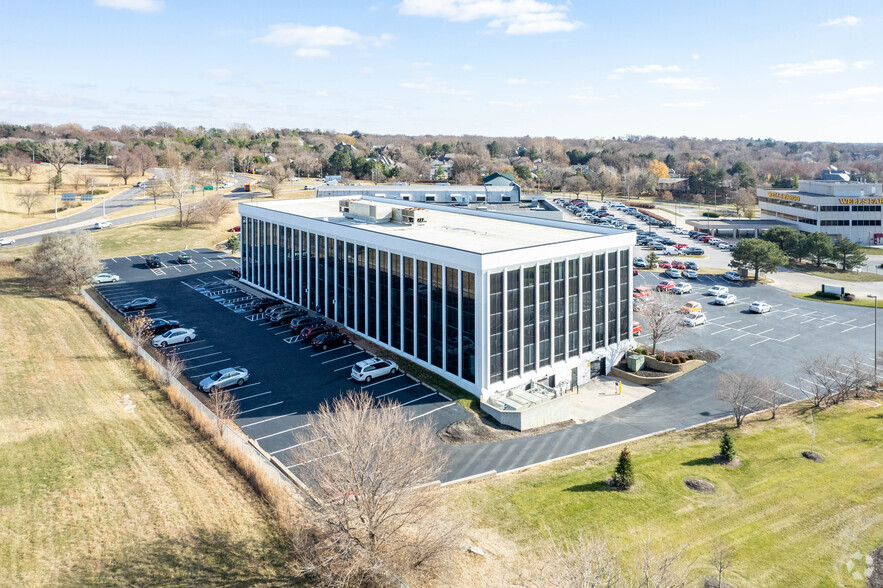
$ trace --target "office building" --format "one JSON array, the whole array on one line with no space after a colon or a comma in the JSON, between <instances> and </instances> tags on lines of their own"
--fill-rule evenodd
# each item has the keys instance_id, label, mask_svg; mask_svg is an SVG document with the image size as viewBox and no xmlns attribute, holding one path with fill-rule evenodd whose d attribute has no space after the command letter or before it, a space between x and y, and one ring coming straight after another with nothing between
<instances>
[{"instance_id":1,"label":"office building","mask_svg":"<svg viewBox=\"0 0 883 588\"><path fill-rule=\"evenodd\" d=\"M575 385L607 371L631 345L631 252L635 234L546 219L536 219L450 206L427 204L417 208L375 197L330 197L313 199L240 204L242 240L242 282L292 303L306 306L366 338L445 377L479 397L535 382L557 387Z\"/></svg>"}]
</instances>

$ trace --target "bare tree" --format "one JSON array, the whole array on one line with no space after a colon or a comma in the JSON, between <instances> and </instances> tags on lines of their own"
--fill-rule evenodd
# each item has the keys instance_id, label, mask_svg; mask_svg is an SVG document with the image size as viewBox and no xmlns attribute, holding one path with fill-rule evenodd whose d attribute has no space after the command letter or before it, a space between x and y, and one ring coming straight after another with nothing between
<instances>
[{"instance_id":1,"label":"bare tree","mask_svg":"<svg viewBox=\"0 0 883 588\"><path fill-rule=\"evenodd\" d=\"M655 551L649 538L645 538L642 542L639 563L639 578L637 584L638 588L682 588L686 586L691 565L683 563L681 559L687 546L673 547L661 552Z\"/></svg>"},{"instance_id":2,"label":"bare tree","mask_svg":"<svg viewBox=\"0 0 883 588\"><path fill-rule=\"evenodd\" d=\"M185 365L184 361L181 359L176 350L172 350L163 356L161 363L165 369L167 374L167 383L170 384L179 378L183 372Z\"/></svg>"},{"instance_id":3,"label":"bare tree","mask_svg":"<svg viewBox=\"0 0 883 588\"><path fill-rule=\"evenodd\" d=\"M261 186L268 190L270 192L271 198L276 198L282 187L283 179L274 175L267 175L263 180Z\"/></svg>"},{"instance_id":4,"label":"bare tree","mask_svg":"<svg viewBox=\"0 0 883 588\"><path fill-rule=\"evenodd\" d=\"M113 160L113 165L115 169L115 175L123 179L126 186L129 178L139 172L141 163L132 153L127 150L121 150Z\"/></svg>"},{"instance_id":5,"label":"bare tree","mask_svg":"<svg viewBox=\"0 0 883 588\"><path fill-rule=\"evenodd\" d=\"M149 180L144 188L144 194L152 199L156 208L159 198L163 196L166 192L166 186L165 184L155 180Z\"/></svg>"},{"instance_id":6,"label":"bare tree","mask_svg":"<svg viewBox=\"0 0 883 588\"><path fill-rule=\"evenodd\" d=\"M711 561L718 575L717 580L718 588L723 588L725 585L723 581L723 575L726 570L730 568L733 562L734 549L719 539L715 543L712 549Z\"/></svg>"},{"instance_id":7,"label":"bare tree","mask_svg":"<svg viewBox=\"0 0 883 588\"><path fill-rule=\"evenodd\" d=\"M25 178L25 180L29 182L32 179L36 166L32 161L26 159L24 163L19 167L19 171Z\"/></svg>"},{"instance_id":8,"label":"bare tree","mask_svg":"<svg viewBox=\"0 0 883 588\"><path fill-rule=\"evenodd\" d=\"M146 173L149 168L156 167L157 163L156 158L152 150L146 144L139 144L132 149L131 154L137 162L137 175L142 175Z\"/></svg>"},{"instance_id":9,"label":"bare tree","mask_svg":"<svg viewBox=\"0 0 883 588\"><path fill-rule=\"evenodd\" d=\"M740 427L747 415L756 410L758 398L762 388L762 382L759 378L744 372L732 372L721 375L718 380L717 398L730 405L736 422L736 426Z\"/></svg>"},{"instance_id":10,"label":"bare tree","mask_svg":"<svg viewBox=\"0 0 883 588\"><path fill-rule=\"evenodd\" d=\"M317 573L332 585L374 585L416 570L432 570L445 560L457 543L455 528L444 514L443 496L424 486L438 479L446 465L429 423L414 420L398 404L373 399L367 392L358 391L337 398L330 404L326 401L308 419L308 425L296 438L299 445L297 472L312 482L316 503L310 513L311 521L294 545L306 570Z\"/></svg>"},{"instance_id":11,"label":"bare tree","mask_svg":"<svg viewBox=\"0 0 883 588\"><path fill-rule=\"evenodd\" d=\"M650 338L651 346L651 354L655 354L658 344L664 339L674 338L684 327L684 319L678 302L670 295L658 292L652 291L638 312L644 321L643 326Z\"/></svg>"},{"instance_id":12,"label":"bare tree","mask_svg":"<svg viewBox=\"0 0 883 588\"><path fill-rule=\"evenodd\" d=\"M219 436L223 434L224 425L232 422L238 417L241 412L241 407L239 402L231 391L227 389L219 389L209 393L208 397L209 403L207 404L216 417L216 431Z\"/></svg>"},{"instance_id":13,"label":"bare tree","mask_svg":"<svg viewBox=\"0 0 883 588\"><path fill-rule=\"evenodd\" d=\"M30 163L30 159L20 151L16 150L12 150L3 157L2 161L6 168L7 172L10 177L19 172L25 164Z\"/></svg>"},{"instance_id":14,"label":"bare tree","mask_svg":"<svg viewBox=\"0 0 883 588\"><path fill-rule=\"evenodd\" d=\"M771 419L775 419L778 408L787 402L791 398L780 391L784 384L777 379L772 377L763 377L760 383L760 389L758 393L758 399L768 407L771 413Z\"/></svg>"},{"instance_id":15,"label":"bare tree","mask_svg":"<svg viewBox=\"0 0 883 588\"><path fill-rule=\"evenodd\" d=\"M851 356L825 356L812 359L806 359L802 361L796 375L802 392L809 398L815 407L823 409L846 400L851 395L859 395L861 391L871 385L874 379L873 371L865 366L860 355Z\"/></svg>"},{"instance_id":16,"label":"bare tree","mask_svg":"<svg viewBox=\"0 0 883 588\"><path fill-rule=\"evenodd\" d=\"M602 199L609 194L613 194L619 185L619 178L615 171L602 165L598 170L591 174L589 178L589 188L599 193Z\"/></svg>"},{"instance_id":17,"label":"bare tree","mask_svg":"<svg viewBox=\"0 0 883 588\"><path fill-rule=\"evenodd\" d=\"M21 207L26 209L26 215L31 216L33 208L41 201L44 199L45 195L39 190L33 188L29 188L18 192L15 196L15 200Z\"/></svg>"},{"instance_id":18,"label":"bare tree","mask_svg":"<svg viewBox=\"0 0 883 588\"><path fill-rule=\"evenodd\" d=\"M81 232L70 235L46 234L32 252L27 267L32 283L38 288L60 295L77 293L92 275L101 271L102 265L100 261L97 247L89 234Z\"/></svg>"},{"instance_id":19,"label":"bare tree","mask_svg":"<svg viewBox=\"0 0 883 588\"><path fill-rule=\"evenodd\" d=\"M588 187L588 182L584 176L580 174L576 174L567 178L564 185L566 191L574 193L578 199L581 192L585 191Z\"/></svg>"},{"instance_id":20,"label":"bare tree","mask_svg":"<svg viewBox=\"0 0 883 588\"><path fill-rule=\"evenodd\" d=\"M586 537L581 533L575 543L558 544L550 534L549 541L549 558L552 562L551 569L542 568L542 585L549 585L564 588L616 588L624 585L623 571L618 556L612 552L607 541L602 537Z\"/></svg>"},{"instance_id":21,"label":"bare tree","mask_svg":"<svg viewBox=\"0 0 883 588\"><path fill-rule=\"evenodd\" d=\"M234 206L231 201L217 194L212 193L204 198L197 206L197 214L200 221L216 224L225 216L234 210Z\"/></svg>"},{"instance_id":22,"label":"bare tree","mask_svg":"<svg viewBox=\"0 0 883 588\"><path fill-rule=\"evenodd\" d=\"M166 175L165 182L171 196L175 200L175 205L178 210L179 216L178 227L185 227L192 223L192 207L185 205L185 198L188 191L192 191L191 186L195 185L196 180L196 175L189 167L178 165L169 169Z\"/></svg>"},{"instance_id":23,"label":"bare tree","mask_svg":"<svg viewBox=\"0 0 883 588\"><path fill-rule=\"evenodd\" d=\"M63 168L76 161L76 152L65 140L54 140L47 143L43 149L43 155L48 163L49 163L55 168L57 176L61 176Z\"/></svg>"},{"instance_id":24,"label":"bare tree","mask_svg":"<svg viewBox=\"0 0 883 588\"><path fill-rule=\"evenodd\" d=\"M152 321L143 311L126 317L126 323L131 337L136 347L142 347L147 341L151 339L153 335L153 331L151 327Z\"/></svg>"},{"instance_id":25,"label":"bare tree","mask_svg":"<svg viewBox=\"0 0 883 588\"><path fill-rule=\"evenodd\" d=\"M734 195L732 201L736 209L737 213L745 214L749 209L753 209L757 202L755 193L749 189L745 188L740 188Z\"/></svg>"},{"instance_id":26,"label":"bare tree","mask_svg":"<svg viewBox=\"0 0 883 588\"><path fill-rule=\"evenodd\" d=\"M86 176L82 171L78 170L70 176L75 191L79 191L80 187L87 185Z\"/></svg>"},{"instance_id":27,"label":"bare tree","mask_svg":"<svg viewBox=\"0 0 883 588\"><path fill-rule=\"evenodd\" d=\"M622 188L625 193L627 199L631 199L634 192L636 192L637 188L642 172L639 168L630 167L622 174Z\"/></svg>"}]
</instances>

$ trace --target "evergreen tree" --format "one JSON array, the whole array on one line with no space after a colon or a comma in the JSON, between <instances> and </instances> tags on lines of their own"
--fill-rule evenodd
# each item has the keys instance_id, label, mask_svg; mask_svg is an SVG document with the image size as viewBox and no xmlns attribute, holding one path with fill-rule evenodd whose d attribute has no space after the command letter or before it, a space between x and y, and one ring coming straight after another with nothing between
<instances>
[{"instance_id":1,"label":"evergreen tree","mask_svg":"<svg viewBox=\"0 0 883 588\"><path fill-rule=\"evenodd\" d=\"M653 269L657 266L659 259L655 252L652 252L647 256L646 260L650 268L651 269Z\"/></svg>"},{"instance_id":2,"label":"evergreen tree","mask_svg":"<svg viewBox=\"0 0 883 588\"><path fill-rule=\"evenodd\" d=\"M624 447L620 454L612 479L612 485L619 489L625 490L630 488L634 482L634 476L633 467L630 454L628 447Z\"/></svg>"},{"instance_id":3,"label":"evergreen tree","mask_svg":"<svg viewBox=\"0 0 883 588\"><path fill-rule=\"evenodd\" d=\"M735 450L733 441L729 433L725 431L721 439L719 449L719 454L722 460L728 463L735 458Z\"/></svg>"}]
</instances>

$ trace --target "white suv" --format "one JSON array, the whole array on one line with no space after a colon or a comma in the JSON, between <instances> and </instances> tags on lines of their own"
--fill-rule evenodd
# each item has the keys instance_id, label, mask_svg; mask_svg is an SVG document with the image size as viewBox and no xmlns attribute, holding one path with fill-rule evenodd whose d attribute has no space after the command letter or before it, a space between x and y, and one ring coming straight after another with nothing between
<instances>
[{"instance_id":1,"label":"white suv","mask_svg":"<svg viewBox=\"0 0 883 588\"><path fill-rule=\"evenodd\" d=\"M355 381L362 382L371 382L374 378L397 373L398 368L395 362L375 357L373 358L361 361L354 365L351 371L351 376Z\"/></svg>"},{"instance_id":2,"label":"white suv","mask_svg":"<svg viewBox=\"0 0 883 588\"><path fill-rule=\"evenodd\" d=\"M715 297L725 295L729 293L728 287L717 285L711 287L707 290L706 295L715 296Z\"/></svg>"}]
</instances>

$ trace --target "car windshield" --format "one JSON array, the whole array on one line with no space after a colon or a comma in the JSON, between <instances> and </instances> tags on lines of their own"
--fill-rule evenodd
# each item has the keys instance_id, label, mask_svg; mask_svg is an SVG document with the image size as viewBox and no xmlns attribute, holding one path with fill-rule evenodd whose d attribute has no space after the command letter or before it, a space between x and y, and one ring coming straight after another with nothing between
<instances>
[{"instance_id":1,"label":"car windshield","mask_svg":"<svg viewBox=\"0 0 883 588\"><path fill-rule=\"evenodd\" d=\"M216 372L210 376L210 379L215 381L220 379L222 375L220 371Z\"/></svg>"}]
</instances>

